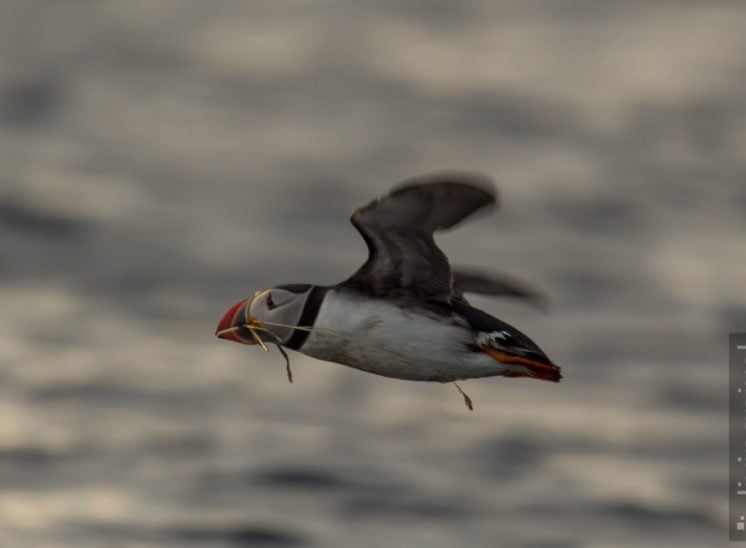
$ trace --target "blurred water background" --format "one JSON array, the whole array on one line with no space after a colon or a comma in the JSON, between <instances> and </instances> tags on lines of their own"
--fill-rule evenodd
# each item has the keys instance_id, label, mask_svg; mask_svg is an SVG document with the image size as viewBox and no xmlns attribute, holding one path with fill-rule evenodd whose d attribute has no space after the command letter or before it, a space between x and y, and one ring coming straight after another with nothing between
<instances>
[{"instance_id":1,"label":"blurred water background","mask_svg":"<svg viewBox=\"0 0 746 548\"><path fill-rule=\"evenodd\" d=\"M725 546L727 541L727 334L746 330L746 32L746 9L742 2L550 0L351 2L338 1L5 1L0 10L0 547L223 547L227 546L404 547L504 546L541 548ZM470 414L452 386L390 380L292 354L295 383L287 384L281 355L214 339L215 324L228 307L257 289L284 282L337 283L365 260L365 246L346 218L351 210L407 177L443 168L471 168L494 176L501 190L502 210L438 239L454 263L497 269L540 286L552 297L550 314L507 300L474 299L475 304L528 332L564 370L562 384L494 378L462 383L477 407Z\"/></svg>"}]
</instances>

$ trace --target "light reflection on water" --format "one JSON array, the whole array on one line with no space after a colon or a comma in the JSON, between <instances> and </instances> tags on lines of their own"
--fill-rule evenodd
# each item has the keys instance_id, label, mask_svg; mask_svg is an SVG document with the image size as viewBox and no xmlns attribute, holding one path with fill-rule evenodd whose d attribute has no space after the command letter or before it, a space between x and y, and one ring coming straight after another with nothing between
<instances>
[{"instance_id":1,"label":"light reflection on water","mask_svg":"<svg viewBox=\"0 0 746 548\"><path fill-rule=\"evenodd\" d=\"M740 291L744 252L743 107L736 67L744 51L736 8L665 3L652 7L576 2L580 13L558 13L553 3L484 5L469 2L442 15L428 8L377 7L360 19L348 5L329 2L313 9L224 5L209 13L183 1L167 12L134 4L86 7L86 14L49 6L51 22L34 22L20 9L15 33L0 39L7 54L0 118L0 153L5 172L0 190L0 331L0 518L3 546L602 546L711 546L725 537L725 344L727 331L746 330L746 304ZM292 354L295 384L287 384L282 356L214 339L214 326L227 307L261 287L284 282L334 283L348 276L364 259L364 245L346 219L349 211L405 177L444 167L467 167L493 174L502 192L502 211L439 238L454 263L495 268L544 287L554 301L548 315L516 303L475 299L477 304L528 332L564 369L561 384L489 378L464 384L477 409L469 414L452 386L391 381Z\"/></svg>"}]
</instances>

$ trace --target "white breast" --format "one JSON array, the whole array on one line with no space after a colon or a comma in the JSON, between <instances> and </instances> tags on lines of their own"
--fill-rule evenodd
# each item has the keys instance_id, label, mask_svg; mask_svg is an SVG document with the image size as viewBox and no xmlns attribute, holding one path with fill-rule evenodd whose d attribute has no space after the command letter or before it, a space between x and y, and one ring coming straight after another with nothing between
<instances>
[{"instance_id":1,"label":"white breast","mask_svg":"<svg viewBox=\"0 0 746 548\"><path fill-rule=\"evenodd\" d=\"M388 301L352 295L331 290L325 296L311 332L300 350L304 354L323 360L335 362L380 375L411 380L448 381L464 378L500 375L508 368L482 353L470 350L466 345L473 344L473 336L468 328L416 310L406 310Z\"/></svg>"}]
</instances>

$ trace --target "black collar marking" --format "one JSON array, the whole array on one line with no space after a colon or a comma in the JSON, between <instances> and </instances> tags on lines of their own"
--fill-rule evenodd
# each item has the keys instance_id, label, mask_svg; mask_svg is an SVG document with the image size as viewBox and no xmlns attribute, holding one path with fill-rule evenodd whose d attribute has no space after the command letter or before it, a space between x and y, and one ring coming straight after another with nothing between
<instances>
[{"instance_id":1,"label":"black collar marking","mask_svg":"<svg viewBox=\"0 0 746 548\"><path fill-rule=\"evenodd\" d=\"M304 306L298 325L302 327L313 327L324 297L329 288L320 286L313 286ZM293 334L284 346L294 350L298 350L306 340L310 332L302 329L295 329Z\"/></svg>"}]
</instances>

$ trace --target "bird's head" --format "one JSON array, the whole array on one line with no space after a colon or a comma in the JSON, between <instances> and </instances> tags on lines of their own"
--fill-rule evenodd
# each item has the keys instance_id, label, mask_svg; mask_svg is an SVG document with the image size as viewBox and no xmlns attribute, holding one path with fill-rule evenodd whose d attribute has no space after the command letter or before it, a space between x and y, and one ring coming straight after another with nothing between
<instances>
[{"instance_id":1,"label":"bird's head","mask_svg":"<svg viewBox=\"0 0 746 548\"><path fill-rule=\"evenodd\" d=\"M264 342L284 344L290 340L299 324L306 303L313 287L307 284L289 284L257 291L253 296L237 303L230 308L221 319L216 330L217 337L245 344L258 344L266 348Z\"/></svg>"}]
</instances>

